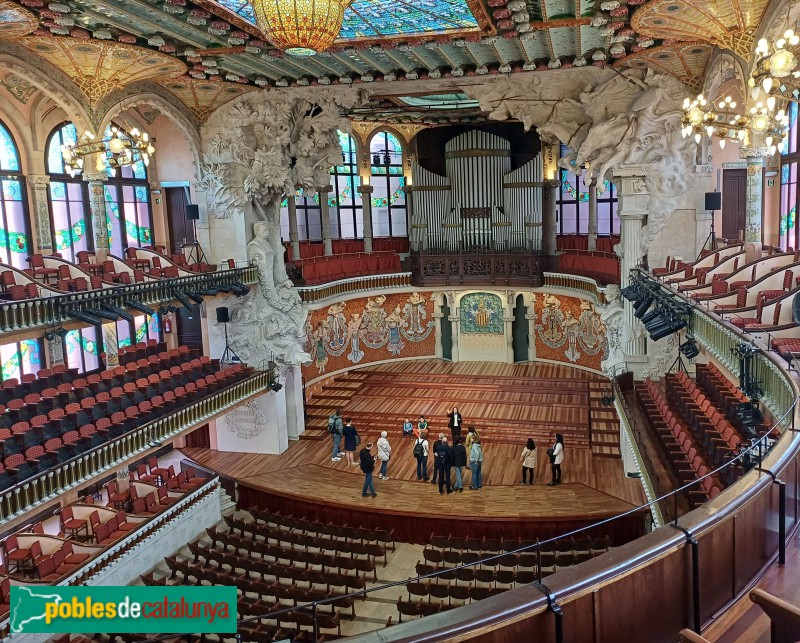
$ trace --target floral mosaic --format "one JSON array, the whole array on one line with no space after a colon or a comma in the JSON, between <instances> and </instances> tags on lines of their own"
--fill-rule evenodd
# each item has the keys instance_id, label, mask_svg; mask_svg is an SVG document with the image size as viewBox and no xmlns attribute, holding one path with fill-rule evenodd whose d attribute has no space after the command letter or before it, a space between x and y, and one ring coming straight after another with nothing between
<instances>
[{"instance_id":1,"label":"floral mosaic","mask_svg":"<svg viewBox=\"0 0 800 643\"><path fill-rule=\"evenodd\" d=\"M536 357L540 359L553 360L600 370L600 364L606 349L606 337L605 328L598 313L591 302L576 298L546 294L534 300Z\"/></svg>"},{"instance_id":2,"label":"floral mosaic","mask_svg":"<svg viewBox=\"0 0 800 643\"><path fill-rule=\"evenodd\" d=\"M488 293L469 293L461 298L459 303L460 313L460 332L467 334L504 334L504 306L499 296Z\"/></svg>"}]
</instances>

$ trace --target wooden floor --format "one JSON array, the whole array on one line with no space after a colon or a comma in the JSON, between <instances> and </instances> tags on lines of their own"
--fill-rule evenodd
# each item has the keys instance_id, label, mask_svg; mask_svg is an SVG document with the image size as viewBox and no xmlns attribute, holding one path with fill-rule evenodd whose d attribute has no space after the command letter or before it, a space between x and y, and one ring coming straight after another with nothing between
<instances>
[{"instance_id":1,"label":"wooden floor","mask_svg":"<svg viewBox=\"0 0 800 643\"><path fill-rule=\"evenodd\" d=\"M475 425L482 436L489 434L495 443L517 443L531 437L540 442L548 441L551 432L561 432L570 446L588 448L595 430L594 449L597 456L619 457L618 430L614 410L602 406L601 400L605 383L600 376L565 366L549 364L514 364L475 362L452 363L441 360L423 360L372 366L348 372L327 383L306 405L306 430L302 439L327 440L327 417L337 406L345 417L351 417L356 428L377 432L385 430L392 436L400 437L403 420L407 417L415 424L420 415L425 415L434 434L447 429L447 413L453 405L459 407L466 425Z\"/></svg>"},{"instance_id":2,"label":"wooden floor","mask_svg":"<svg viewBox=\"0 0 800 643\"><path fill-rule=\"evenodd\" d=\"M745 595L703 632L703 636L713 643L770 643L770 621L761 608L756 605ZM800 541L796 535L787 547L786 565L781 566L776 563L772 565L756 586L795 605L800 607L800 584L797 579L800 575ZM796 639L800 640L800 633Z\"/></svg>"}]
</instances>

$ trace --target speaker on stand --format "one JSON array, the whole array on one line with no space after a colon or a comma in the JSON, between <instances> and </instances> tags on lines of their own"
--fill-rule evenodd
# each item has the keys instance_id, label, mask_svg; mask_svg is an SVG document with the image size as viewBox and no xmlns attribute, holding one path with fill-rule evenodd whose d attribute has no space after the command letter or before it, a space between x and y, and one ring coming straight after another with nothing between
<instances>
[{"instance_id":1,"label":"speaker on stand","mask_svg":"<svg viewBox=\"0 0 800 643\"><path fill-rule=\"evenodd\" d=\"M199 206L196 204L187 204L185 207L185 213L186 219L192 222L193 232L193 241L191 250L187 258L188 264L198 264L206 262L206 258L204 254L201 246L197 238L197 222L199 219Z\"/></svg>"},{"instance_id":2,"label":"speaker on stand","mask_svg":"<svg viewBox=\"0 0 800 643\"><path fill-rule=\"evenodd\" d=\"M705 192L705 211L712 211L711 227L710 232L701 250L706 248L707 245L710 251L714 252L716 248L715 221L715 212L721 209L721 192Z\"/></svg>"},{"instance_id":3,"label":"speaker on stand","mask_svg":"<svg viewBox=\"0 0 800 643\"><path fill-rule=\"evenodd\" d=\"M230 321L229 311L228 307L221 306L216 309L216 317L218 323L223 324L224 330L225 348L220 360L221 368L224 364L239 363L242 361L229 346L228 333L228 324Z\"/></svg>"}]
</instances>

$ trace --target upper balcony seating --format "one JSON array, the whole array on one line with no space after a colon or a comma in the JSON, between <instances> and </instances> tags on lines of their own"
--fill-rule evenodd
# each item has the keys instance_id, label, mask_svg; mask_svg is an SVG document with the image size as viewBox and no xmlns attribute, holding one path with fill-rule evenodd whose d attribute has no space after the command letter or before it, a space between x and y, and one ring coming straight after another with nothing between
<instances>
[{"instance_id":1,"label":"upper balcony seating","mask_svg":"<svg viewBox=\"0 0 800 643\"><path fill-rule=\"evenodd\" d=\"M405 237L375 237L372 241L372 252L392 252L400 254L409 253L409 239ZM290 242L285 242L287 261L292 262L324 256L324 245L322 241L315 242L311 241L299 241L300 256L294 258ZM333 255L361 253L365 252L364 239L333 239L331 243Z\"/></svg>"},{"instance_id":2,"label":"upper balcony seating","mask_svg":"<svg viewBox=\"0 0 800 643\"><path fill-rule=\"evenodd\" d=\"M347 278L377 274L387 274L401 272L400 257L394 253L374 253L372 254L342 255L337 256L321 257L300 262L300 268L303 280L306 285L316 285Z\"/></svg>"},{"instance_id":3,"label":"upper balcony seating","mask_svg":"<svg viewBox=\"0 0 800 643\"><path fill-rule=\"evenodd\" d=\"M240 364L222 370L206 356L196 358L191 349L185 347L143 356L159 347L139 346L127 353L125 365L79 377L62 366L40 371L38 378L26 377L26 383L6 379L0 392L0 490L6 489L77 455L161 417L252 374L252 369Z\"/></svg>"},{"instance_id":4,"label":"upper balcony seating","mask_svg":"<svg viewBox=\"0 0 800 643\"><path fill-rule=\"evenodd\" d=\"M570 234L565 234L556 236L556 247L558 251L565 251L574 250L585 251L589 250L588 243L588 235ZM596 245L595 250L601 252L614 253L614 246L620 242L620 235L612 235L610 236L598 236L596 240Z\"/></svg>"}]
</instances>

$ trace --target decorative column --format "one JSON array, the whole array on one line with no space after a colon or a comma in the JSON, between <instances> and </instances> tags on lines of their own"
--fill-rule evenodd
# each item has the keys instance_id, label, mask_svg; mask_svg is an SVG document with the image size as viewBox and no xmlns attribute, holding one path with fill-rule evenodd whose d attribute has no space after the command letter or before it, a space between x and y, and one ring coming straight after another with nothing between
<instances>
[{"instance_id":1,"label":"decorative column","mask_svg":"<svg viewBox=\"0 0 800 643\"><path fill-rule=\"evenodd\" d=\"M614 169L614 178L618 195L618 211L621 227L621 284L623 288L630 283L630 270L639 266L642 262L641 241L641 234L644 220L648 213L649 196L645 180L647 168L641 165L627 165ZM634 315L634 310L630 301L624 300L625 325L630 329L628 341L622 346L626 357L634 358L646 355L646 338L640 322Z\"/></svg>"},{"instance_id":2,"label":"decorative column","mask_svg":"<svg viewBox=\"0 0 800 643\"><path fill-rule=\"evenodd\" d=\"M109 252L109 241L104 183L108 179L105 171L92 171L85 170L83 174L83 180L88 182L92 227L94 239L96 262L101 263L106 260Z\"/></svg>"},{"instance_id":3,"label":"decorative column","mask_svg":"<svg viewBox=\"0 0 800 643\"><path fill-rule=\"evenodd\" d=\"M431 314L435 324L435 356L438 360L443 358L443 351L441 343L442 338L441 325L441 321L444 317L439 304L441 293L435 293L431 296L434 302L434 312Z\"/></svg>"},{"instance_id":4,"label":"decorative column","mask_svg":"<svg viewBox=\"0 0 800 643\"><path fill-rule=\"evenodd\" d=\"M419 246L419 232L415 229L414 222L414 208L413 189L412 185L406 184L403 189L404 191L406 207L407 228L407 232L409 239L409 247L410 251L416 251L420 250Z\"/></svg>"},{"instance_id":5,"label":"decorative column","mask_svg":"<svg viewBox=\"0 0 800 643\"><path fill-rule=\"evenodd\" d=\"M739 153L740 157L747 160L746 204L745 224L743 241L745 245L745 257L748 262L761 258L762 240L761 231L762 227L763 173L763 160L770 155L767 147L741 147Z\"/></svg>"},{"instance_id":6,"label":"decorative column","mask_svg":"<svg viewBox=\"0 0 800 643\"><path fill-rule=\"evenodd\" d=\"M597 246L598 222L597 199L597 185L590 185L588 192L588 251L595 251Z\"/></svg>"},{"instance_id":7,"label":"decorative column","mask_svg":"<svg viewBox=\"0 0 800 643\"><path fill-rule=\"evenodd\" d=\"M363 225L364 248L366 253L372 253L373 249L373 231L372 222L371 195L374 191L374 187L368 184L361 184L358 189L359 193L362 195Z\"/></svg>"},{"instance_id":8,"label":"decorative column","mask_svg":"<svg viewBox=\"0 0 800 643\"><path fill-rule=\"evenodd\" d=\"M543 181L544 196L543 213L543 236L542 247L543 253L547 256L552 256L556 254L557 245L556 241L557 227L557 205L558 189L559 183L557 179Z\"/></svg>"},{"instance_id":9,"label":"decorative column","mask_svg":"<svg viewBox=\"0 0 800 643\"><path fill-rule=\"evenodd\" d=\"M455 304L457 293L453 292L447 292L448 306L451 312L448 319L452 324L452 336L451 359L453 363L459 362L459 349L458 345L459 341L460 325L460 310Z\"/></svg>"},{"instance_id":10,"label":"decorative column","mask_svg":"<svg viewBox=\"0 0 800 643\"><path fill-rule=\"evenodd\" d=\"M31 189L32 202L31 202L34 215L35 233L35 243L38 251L44 254L50 254L53 250L48 201L48 191L51 178L47 175L27 175L27 182Z\"/></svg>"},{"instance_id":11,"label":"decorative column","mask_svg":"<svg viewBox=\"0 0 800 643\"><path fill-rule=\"evenodd\" d=\"M321 215L322 233L324 249L324 255L329 256L333 255L332 246L330 226L330 212L328 198L328 194L334 189L330 184L322 188L318 192L320 201Z\"/></svg>"},{"instance_id":12,"label":"decorative column","mask_svg":"<svg viewBox=\"0 0 800 643\"><path fill-rule=\"evenodd\" d=\"M507 364L514 364L513 327L514 321L515 291L505 291L506 302L504 308L505 313L503 319L506 344L506 351L505 360Z\"/></svg>"},{"instance_id":13,"label":"decorative column","mask_svg":"<svg viewBox=\"0 0 800 643\"><path fill-rule=\"evenodd\" d=\"M116 322L109 322L102 325L103 346L106 357L106 368L111 368L119 366L118 349L118 344L117 327Z\"/></svg>"},{"instance_id":14,"label":"decorative column","mask_svg":"<svg viewBox=\"0 0 800 643\"><path fill-rule=\"evenodd\" d=\"M299 236L296 211L296 197L292 195L287 198L287 200L289 227L289 234L292 252L292 260L296 261L300 259L300 253Z\"/></svg>"}]
</instances>

